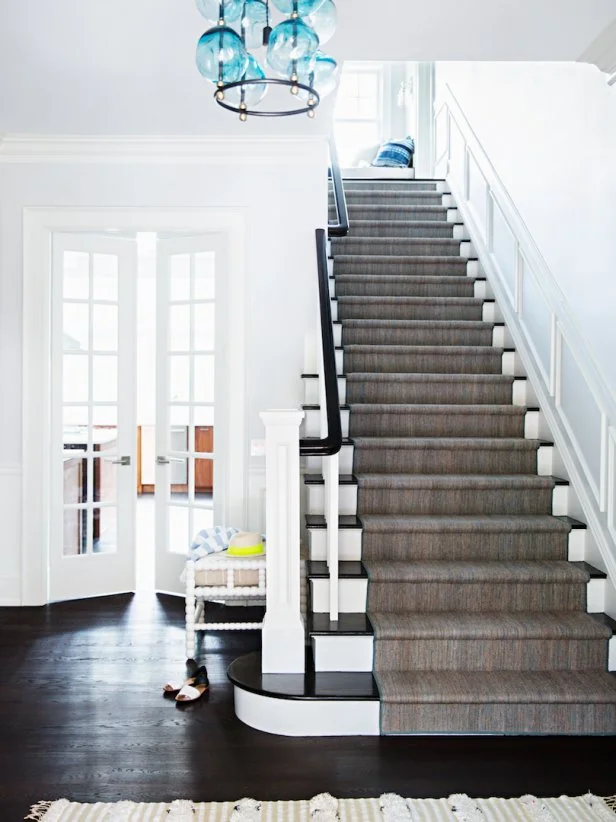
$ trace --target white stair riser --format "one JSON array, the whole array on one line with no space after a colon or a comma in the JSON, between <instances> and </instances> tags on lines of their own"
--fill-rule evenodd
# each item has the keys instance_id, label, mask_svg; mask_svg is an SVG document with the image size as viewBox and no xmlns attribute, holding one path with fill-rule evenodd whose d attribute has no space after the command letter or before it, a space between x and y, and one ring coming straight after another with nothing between
<instances>
[{"instance_id":1,"label":"white stair riser","mask_svg":"<svg viewBox=\"0 0 616 822\"><path fill-rule=\"evenodd\" d=\"M316 636L312 635L312 642L315 670L321 672L331 671L344 672L372 672L373 666L374 641L372 636Z\"/></svg>"},{"instance_id":2,"label":"white stair riser","mask_svg":"<svg viewBox=\"0 0 616 822\"><path fill-rule=\"evenodd\" d=\"M304 404L309 405L319 404L320 399L319 394L319 385L318 378L314 377L304 377L303 381L304 385ZM346 377L339 377L338 382L339 400L342 405L346 403Z\"/></svg>"},{"instance_id":3,"label":"white stair riser","mask_svg":"<svg viewBox=\"0 0 616 822\"><path fill-rule=\"evenodd\" d=\"M352 561L361 560L362 554L362 530L358 528L354 529L344 529L339 529L339 556L342 561L348 560ZM586 553L586 542L587 528L574 528L569 532L568 541L568 561L584 561ZM310 560L327 560L327 531L323 528L308 528Z\"/></svg>"},{"instance_id":4,"label":"white stair riser","mask_svg":"<svg viewBox=\"0 0 616 822\"><path fill-rule=\"evenodd\" d=\"M361 560L362 550L362 530L358 528L350 529L343 528L339 530L339 559L342 561L356 561ZM327 556L327 530L324 528L308 528L309 540L309 554L311 560L326 560Z\"/></svg>"},{"instance_id":5,"label":"white stair riser","mask_svg":"<svg viewBox=\"0 0 616 822\"><path fill-rule=\"evenodd\" d=\"M616 635L609 640L608 661L608 670L611 672L616 672Z\"/></svg>"},{"instance_id":6,"label":"white stair riser","mask_svg":"<svg viewBox=\"0 0 616 822\"><path fill-rule=\"evenodd\" d=\"M351 474L353 471L353 465L354 447L351 445L343 445L339 455L340 460L339 467L340 474ZM322 473L322 466L323 462L321 457L306 457L306 469L307 473Z\"/></svg>"},{"instance_id":7,"label":"white stair riser","mask_svg":"<svg viewBox=\"0 0 616 822\"><path fill-rule=\"evenodd\" d=\"M355 579L343 579L339 580L340 605L340 612L347 613L362 613L366 611L367 597L367 579L359 578ZM605 607L606 579L591 579L587 584L587 613L604 613ZM329 579L325 578L310 579L313 608L314 613L327 613L329 609Z\"/></svg>"},{"instance_id":8,"label":"white stair riser","mask_svg":"<svg viewBox=\"0 0 616 822\"><path fill-rule=\"evenodd\" d=\"M358 489L356 485L339 485L339 513L342 515L355 515L357 512L357 493ZM308 497L308 513L324 515L324 485L311 485L307 485Z\"/></svg>"},{"instance_id":9,"label":"white stair riser","mask_svg":"<svg viewBox=\"0 0 616 822\"><path fill-rule=\"evenodd\" d=\"M359 578L355 579L339 579L339 612L344 613L365 613L367 601L367 590L368 582L367 578ZM329 613L329 578L324 578L310 579L312 603L312 609L314 613Z\"/></svg>"},{"instance_id":10,"label":"white stair riser","mask_svg":"<svg viewBox=\"0 0 616 822\"><path fill-rule=\"evenodd\" d=\"M380 704L378 700L288 699L280 699L247 691L236 685L234 689L235 712L239 719L251 727L273 734L296 737L323 736L378 736L380 732Z\"/></svg>"},{"instance_id":11,"label":"white stair riser","mask_svg":"<svg viewBox=\"0 0 616 822\"><path fill-rule=\"evenodd\" d=\"M356 485L345 485L339 486L339 513L343 515L357 515L357 508L358 490ZM555 485L552 494L552 516L567 516L569 512L569 485ZM308 493L308 513L324 515L324 485L307 485Z\"/></svg>"},{"instance_id":12,"label":"white stair riser","mask_svg":"<svg viewBox=\"0 0 616 822\"><path fill-rule=\"evenodd\" d=\"M501 311L495 302L484 302L482 309L482 320L485 322L503 322L503 316Z\"/></svg>"},{"instance_id":13,"label":"white stair riser","mask_svg":"<svg viewBox=\"0 0 616 822\"><path fill-rule=\"evenodd\" d=\"M455 205L448 205L447 212L447 222L461 222L461 217L459 212Z\"/></svg>"},{"instance_id":14,"label":"white stair riser","mask_svg":"<svg viewBox=\"0 0 616 822\"><path fill-rule=\"evenodd\" d=\"M453 238L461 240L468 240L469 238L468 232L464 224L458 224L453 227Z\"/></svg>"},{"instance_id":15,"label":"white stair riser","mask_svg":"<svg viewBox=\"0 0 616 822\"><path fill-rule=\"evenodd\" d=\"M311 437L316 437L320 436L320 409L306 409L303 424L304 436ZM348 438L349 434L349 423L350 413L349 409L340 409L343 438Z\"/></svg>"}]
</instances>

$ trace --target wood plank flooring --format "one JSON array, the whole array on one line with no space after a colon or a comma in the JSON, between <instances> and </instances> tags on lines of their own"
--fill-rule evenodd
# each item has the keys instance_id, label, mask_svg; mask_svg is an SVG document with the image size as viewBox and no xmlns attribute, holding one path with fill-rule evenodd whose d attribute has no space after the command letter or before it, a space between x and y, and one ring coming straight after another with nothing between
<instances>
[{"instance_id":1,"label":"wood plank flooring","mask_svg":"<svg viewBox=\"0 0 616 822\"><path fill-rule=\"evenodd\" d=\"M292 739L268 735L242 725L234 716L232 689L226 678L226 668L235 657L260 647L259 633L218 633L208 636L202 651L211 679L210 697L183 707L162 696L161 686L167 678L181 676L184 666L183 601L172 597L137 594L51 605L43 608L0 609L0 821L21 820L35 800L65 797L80 801L163 801L179 798L207 801L253 796L265 799L298 799L326 790L340 797L373 796L388 791L419 797L465 792L475 796L536 794L541 795L579 794L589 790L601 795L616 793L616 737L582 738L425 737Z\"/></svg>"}]
</instances>

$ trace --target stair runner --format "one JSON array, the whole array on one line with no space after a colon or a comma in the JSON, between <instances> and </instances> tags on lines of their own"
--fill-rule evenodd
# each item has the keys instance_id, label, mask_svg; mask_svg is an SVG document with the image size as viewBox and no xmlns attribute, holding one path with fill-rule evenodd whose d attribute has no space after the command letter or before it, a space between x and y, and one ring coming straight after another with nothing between
<instances>
[{"instance_id":1,"label":"stair runner","mask_svg":"<svg viewBox=\"0 0 616 822\"><path fill-rule=\"evenodd\" d=\"M553 478L537 475L537 441L524 438L525 409L512 405L512 377L502 375L502 349L493 346L493 323L484 322L482 300L474 297L474 285L436 182L349 182L345 185L351 221L350 236L333 242L335 286L342 331L355 474L359 485L358 511L363 527L362 560L369 577L368 612L375 634L374 672L381 698L382 733L441 733L582 734L616 733L616 678L607 671L609 629L586 613L587 571L567 560L569 524L552 515Z\"/></svg>"}]
</instances>

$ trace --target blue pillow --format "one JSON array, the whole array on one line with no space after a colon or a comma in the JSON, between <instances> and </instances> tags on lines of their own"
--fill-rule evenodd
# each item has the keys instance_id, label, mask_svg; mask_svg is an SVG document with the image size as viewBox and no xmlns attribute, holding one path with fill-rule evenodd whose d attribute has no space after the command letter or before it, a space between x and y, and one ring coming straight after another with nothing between
<instances>
[{"instance_id":1,"label":"blue pillow","mask_svg":"<svg viewBox=\"0 0 616 822\"><path fill-rule=\"evenodd\" d=\"M415 145L414 141L410 136L403 139L387 141L381 145L374 160L371 164L374 167L390 167L407 168L411 166Z\"/></svg>"}]
</instances>

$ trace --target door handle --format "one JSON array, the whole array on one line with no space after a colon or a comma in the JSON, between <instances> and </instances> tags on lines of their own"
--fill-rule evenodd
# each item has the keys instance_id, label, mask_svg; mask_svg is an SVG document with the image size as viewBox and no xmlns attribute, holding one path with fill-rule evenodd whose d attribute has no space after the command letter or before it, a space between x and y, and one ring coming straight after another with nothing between
<instances>
[{"instance_id":1,"label":"door handle","mask_svg":"<svg viewBox=\"0 0 616 822\"><path fill-rule=\"evenodd\" d=\"M170 457L160 456L156 456L156 463L159 465L167 465L171 462L186 462L185 458Z\"/></svg>"},{"instance_id":2,"label":"door handle","mask_svg":"<svg viewBox=\"0 0 616 822\"><path fill-rule=\"evenodd\" d=\"M131 462L131 456L122 456L118 458L114 458L110 460L112 464L117 464L123 466L130 466Z\"/></svg>"}]
</instances>

